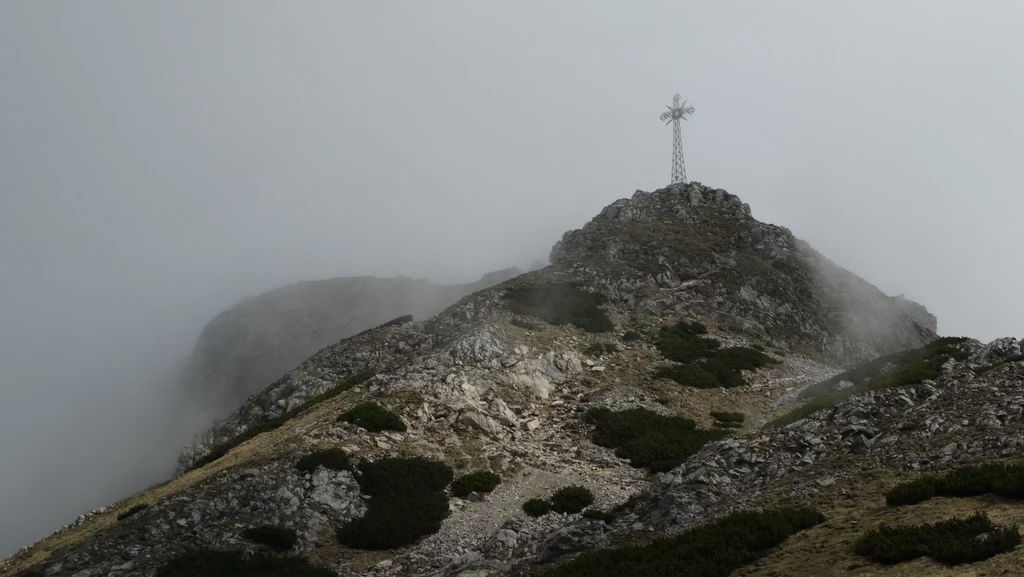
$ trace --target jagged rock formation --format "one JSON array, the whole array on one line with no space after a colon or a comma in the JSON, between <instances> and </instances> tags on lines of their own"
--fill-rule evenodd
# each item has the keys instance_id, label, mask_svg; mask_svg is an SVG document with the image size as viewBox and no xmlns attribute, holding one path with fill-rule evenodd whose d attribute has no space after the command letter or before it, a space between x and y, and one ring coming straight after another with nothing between
<instances>
[{"instance_id":1,"label":"jagged rock formation","mask_svg":"<svg viewBox=\"0 0 1024 577\"><path fill-rule=\"evenodd\" d=\"M517 268L511 268L486 274L476 282L458 285L438 285L424 279L400 278L347 277L301 282L278 288L248 299L218 315L202 330L181 380L189 390L202 392L210 404L232 410L246 399L322 348L401 315L408 314L418 318L426 318L453 304L464 296L505 281L521 273Z\"/></svg>"},{"instance_id":2,"label":"jagged rock formation","mask_svg":"<svg viewBox=\"0 0 1024 577\"><path fill-rule=\"evenodd\" d=\"M879 487L917 471L1012 454L1024 443L1024 369L1017 340L961 343L964 360L945 362L940 377L913 386L859 394L785 427L768 422L798 403L797 393L859 360L923 345L935 339L935 319L917 303L890 297L823 258L783 228L758 222L735 196L695 184L634 195L611 205L581 230L568 232L552 251L552 265L467 296L427 321L388 324L324 348L254 396L182 451L179 473L170 483L82 517L79 522L11 558L3 575L33 567L51 575L103 576L152 575L157 567L188 547L257 551L260 547L240 537L242 527L280 523L298 531L295 551L343 576L518 575L588 549L688 527L738 509L801 499L844 521L878 513ZM492 494L450 499L451 512L437 533L388 554L347 549L338 544L333 528L365 513L368 503L350 471L298 472L295 461L317 448L341 448L358 461L413 455L446 462L459 474L484 468L500 473L502 481ZM643 408L661 415L682 415L710 427L709 411L742 411L747 418L745 429L705 447L672 471L650 475L591 440L592 428L582 417L588 408ZM666 361L651 343L659 328L680 319L700 320L723 346L757 345L779 363L745 375L748 384L730 389L697 389L652 376ZM506 297L511 289L569 283L602 296L613 332L596 334L513 315ZM519 507L526 501L572 483L588 487L603 510L635 497L611 523L567 513L528 518ZM371 432L337 419L344 410L370 400L401 416L408 430ZM830 570L801 557L809 568L789 566L784 554L743 574L822 575ZM204 463L211 450L258 430L265 430ZM151 506L119 524L116 514L144 501ZM375 375L363 381L349 378L369 370ZM600 343L601 354L583 352Z\"/></svg>"}]
</instances>

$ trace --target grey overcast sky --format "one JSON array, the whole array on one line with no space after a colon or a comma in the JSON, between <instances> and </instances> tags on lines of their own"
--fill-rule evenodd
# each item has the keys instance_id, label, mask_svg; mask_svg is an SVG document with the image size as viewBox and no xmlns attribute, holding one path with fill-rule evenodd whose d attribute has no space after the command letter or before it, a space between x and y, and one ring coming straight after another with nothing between
<instances>
[{"instance_id":1,"label":"grey overcast sky","mask_svg":"<svg viewBox=\"0 0 1024 577\"><path fill-rule=\"evenodd\" d=\"M186 354L204 321L241 298L295 280L357 274L427 276L440 281L471 280L485 271L544 258L553 242L618 198L663 186L669 181L671 132L657 118L676 91L697 108L683 135L690 178L740 195L761 220L787 226L830 258L892 294L905 293L938 315L940 332L986 339L1024 333L1018 220L1024 208L1019 186L1024 126L1024 3L1013 1L641 1L396 2L209 0L72 2L9 0L0 2L0 455L0 555L151 478L173 455L143 447L147 422L157 414L148 388L175 357Z\"/></svg>"}]
</instances>

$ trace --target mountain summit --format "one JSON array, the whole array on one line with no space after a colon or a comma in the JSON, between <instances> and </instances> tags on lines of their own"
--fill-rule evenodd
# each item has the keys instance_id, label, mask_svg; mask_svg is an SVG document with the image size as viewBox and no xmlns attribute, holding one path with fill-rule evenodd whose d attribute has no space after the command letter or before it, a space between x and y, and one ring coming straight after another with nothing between
<instances>
[{"instance_id":1,"label":"mountain summit","mask_svg":"<svg viewBox=\"0 0 1024 577\"><path fill-rule=\"evenodd\" d=\"M1001 468L1001 483L985 484L986 468L969 490L941 476L1015 454L1024 443L1024 358L1016 338L989 343L938 337L935 317L919 304L883 292L817 253L784 228L759 222L736 196L693 183L635 195L611 204L581 229L567 232L551 251L551 264L473 293L425 321L400 317L325 347L250 398L182 451L174 480L95 512L15 555L2 567L5 575L146 576L292 575L494 577L508 575L833 575L931 556L937 561L987 563L994 570L1012 566L1015 531L980 517L924 530L910 523L942 522L959 509L938 500L902 510L894 507L933 495L1013 494L1014 469ZM870 533L885 518L902 523L891 538ZM997 523L1024 516L1024 511L993 504ZM914 539L923 530L916 550L894 553L883 548Z\"/></svg>"}]
</instances>

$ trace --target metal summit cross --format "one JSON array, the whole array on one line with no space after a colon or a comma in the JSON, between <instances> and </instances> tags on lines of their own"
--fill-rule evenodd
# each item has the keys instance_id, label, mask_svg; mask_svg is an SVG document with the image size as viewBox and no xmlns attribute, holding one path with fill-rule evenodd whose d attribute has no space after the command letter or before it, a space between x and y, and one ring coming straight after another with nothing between
<instances>
[{"instance_id":1,"label":"metal summit cross","mask_svg":"<svg viewBox=\"0 0 1024 577\"><path fill-rule=\"evenodd\" d=\"M686 116L691 115L694 111L693 106L687 106L685 100L680 105L680 95L676 94L673 99L673 103L671 106L667 105L668 111L661 114L660 119L668 123L673 123L673 155L672 178L671 184L686 183L686 174L681 136L681 129L680 120L687 120Z\"/></svg>"}]
</instances>

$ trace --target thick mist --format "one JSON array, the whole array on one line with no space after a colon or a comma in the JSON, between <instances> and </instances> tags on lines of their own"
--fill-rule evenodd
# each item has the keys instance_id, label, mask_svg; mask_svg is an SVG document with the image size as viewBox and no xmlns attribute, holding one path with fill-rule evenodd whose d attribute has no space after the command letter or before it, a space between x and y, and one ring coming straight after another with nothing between
<instances>
[{"instance_id":1,"label":"thick mist","mask_svg":"<svg viewBox=\"0 0 1024 577\"><path fill-rule=\"evenodd\" d=\"M86 3L0 2L0 492L0 555L11 552L95 507L159 481L173 469L176 448L211 417L181 397L174 376L206 321L243 298L295 281L351 275L428 277L439 283L472 282L485 272L542 259L564 230L579 227L611 201L668 184L671 132L657 118L676 91L697 108L684 133L689 178L739 194L759 219L787 226L824 255L890 294L903 293L937 315L940 333L992 338L1023 333L1024 309L1014 306L1024 275L1016 264L1020 194L1024 38L1018 32L1024 6L1014 2L869 1L845 5L821 2L651 1L636 5L584 2L272 2L256 0L141 2L98 0Z\"/></svg>"}]
</instances>

